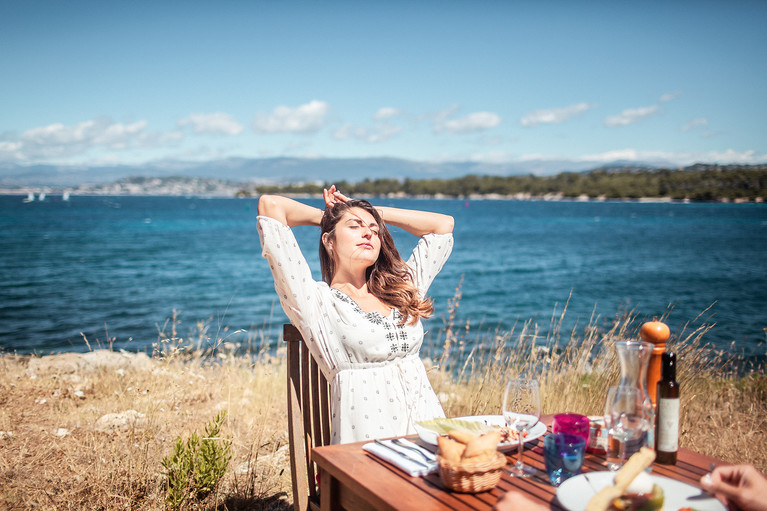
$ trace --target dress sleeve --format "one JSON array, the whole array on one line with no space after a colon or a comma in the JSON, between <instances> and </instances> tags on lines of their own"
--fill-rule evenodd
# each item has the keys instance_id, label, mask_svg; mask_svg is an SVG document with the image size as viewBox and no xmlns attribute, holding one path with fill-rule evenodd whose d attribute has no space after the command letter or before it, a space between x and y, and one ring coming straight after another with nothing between
<instances>
[{"instance_id":1,"label":"dress sleeve","mask_svg":"<svg viewBox=\"0 0 767 511\"><path fill-rule=\"evenodd\" d=\"M428 234L422 237L419 241L407 263L411 269L415 283L422 296L426 296L426 293L436 275L439 273L450 255L453 247L453 236L451 232L447 234Z\"/></svg>"},{"instance_id":2,"label":"dress sleeve","mask_svg":"<svg viewBox=\"0 0 767 511\"><path fill-rule=\"evenodd\" d=\"M316 319L318 298L316 283L312 276L311 271L290 228L278 221L269 217L259 216L257 222L257 226L262 248L262 254L268 261L273 277L276 291L284 311L292 323L297 326L310 323Z\"/></svg>"}]
</instances>

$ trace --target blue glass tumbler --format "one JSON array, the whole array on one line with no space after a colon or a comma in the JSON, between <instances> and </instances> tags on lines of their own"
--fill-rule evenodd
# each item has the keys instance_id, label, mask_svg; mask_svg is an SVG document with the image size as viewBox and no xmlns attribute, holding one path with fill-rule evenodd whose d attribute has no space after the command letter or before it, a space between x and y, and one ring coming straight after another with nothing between
<instances>
[{"instance_id":1,"label":"blue glass tumbler","mask_svg":"<svg viewBox=\"0 0 767 511\"><path fill-rule=\"evenodd\" d=\"M584 458L585 449L586 443L583 437L565 433L560 433L556 434L549 434L544 439L544 455L546 470L552 485L559 486L563 481L580 473Z\"/></svg>"}]
</instances>

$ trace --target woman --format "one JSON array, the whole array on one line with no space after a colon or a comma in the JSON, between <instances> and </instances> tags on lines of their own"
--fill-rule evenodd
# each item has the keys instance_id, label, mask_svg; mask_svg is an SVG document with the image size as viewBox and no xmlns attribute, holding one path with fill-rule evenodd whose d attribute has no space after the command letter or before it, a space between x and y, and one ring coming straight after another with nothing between
<instances>
[{"instance_id":1,"label":"woman","mask_svg":"<svg viewBox=\"0 0 767 511\"><path fill-rule=\"evenodd\" d=\"M442 214L386 207L373 208L367 201L349 199L332 187L324 193L325 212L282 196L263 195L258 202L258 228L264 255L269 262L283 309L291 321L301 332L313 356L330 383L331 415L331 443L344 443L413 433L414 422L445 416L427 377L425 369L418 355L423 338L421 319L431 315L434 306L425 297L426 290L449 256L453 245L453 218ZM315 282L290 228L300 225L321 226L320 257L323 282ZM400 258L385 224L397 226L421 238L407 263Z\"/></svg>"}]
</instances>

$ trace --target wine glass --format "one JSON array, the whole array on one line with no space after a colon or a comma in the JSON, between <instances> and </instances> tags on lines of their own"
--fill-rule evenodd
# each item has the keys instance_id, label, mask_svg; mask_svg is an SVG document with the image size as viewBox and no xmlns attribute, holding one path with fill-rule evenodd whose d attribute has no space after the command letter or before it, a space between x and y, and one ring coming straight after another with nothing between
<instances>
[{"instance_id":1,"label":"wine glass","mask_svg":"<svg viewBox=\"0 0 767 511\"><path fill-rule=\"evenodd\" d=\"M503 414L507 426L516 429L518 436L518 453L517 462L510 472L512 476L525 477L535 474L537 470L533 467L525 466L522 460L524 437L523 433L531 429L539 420L541 412L541 401L538 380L523 378L515 378L508 381L505 389L503 401Z\"/></svg>"},{"instance_id":2,"label":"wine glass","mask_svg":"<svg viewBox=\"0 0 767 511\"><path fill-rule=\"evenodd\" d=\"M606 406L609 407L609 434L620 442L619 461L619 467L624 465L629 450L633 454L643 443L644 435L650 426L648 418L644 408L644 395L639 387L617 386L612 401L608 401Z\"/></svg>"},{"instance_id":3,"label":"wine glass","mask_svg":"<svg viewBox=\"0 0 767 511\"><path fill-rule=\"evenodd\" d=\"M620 468L619 459L619 451L620 447L615 445L615 442L610 431L612 423L611 410L619 386L610 386L605 400L604 419L605 427L604 431L608 434L606 453L607 468L611 471L616 471Z\"/></svg>"}]
</instances>

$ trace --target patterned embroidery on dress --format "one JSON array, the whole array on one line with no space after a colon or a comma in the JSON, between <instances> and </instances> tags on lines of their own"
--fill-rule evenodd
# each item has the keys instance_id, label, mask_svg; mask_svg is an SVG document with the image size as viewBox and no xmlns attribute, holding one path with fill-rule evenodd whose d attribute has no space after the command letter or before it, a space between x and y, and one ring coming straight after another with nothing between
<instances>
[{"instance_id":1,"label":"patterned embroidery on dress","mask_svg":"<svg viewBox=\"0 0 767 511\"><path fill-rule=\"evenodd\" d=\"M383 325L385 322L384 318L378 313L376 312L372 312L365 314L366 319L370 322L376 325Z\"/></svg>"},{"instance_id":2,"label":"patterned embroidery on dress","mask_svg":"<svg viewBox=\"0 0 767 511\"><path fill-rule=\"evenodd\" d=\"M351 305L355 312L365 317L366 320L375 325L380 326L384 326L388 331L387 321L385 317L376 311L367 313L359 307L357 303L347 295L341 291L335 288L331 288L337 298L350 305ZM395 308L395 315L398 312Z\"/></svg>"}]
</instances>

